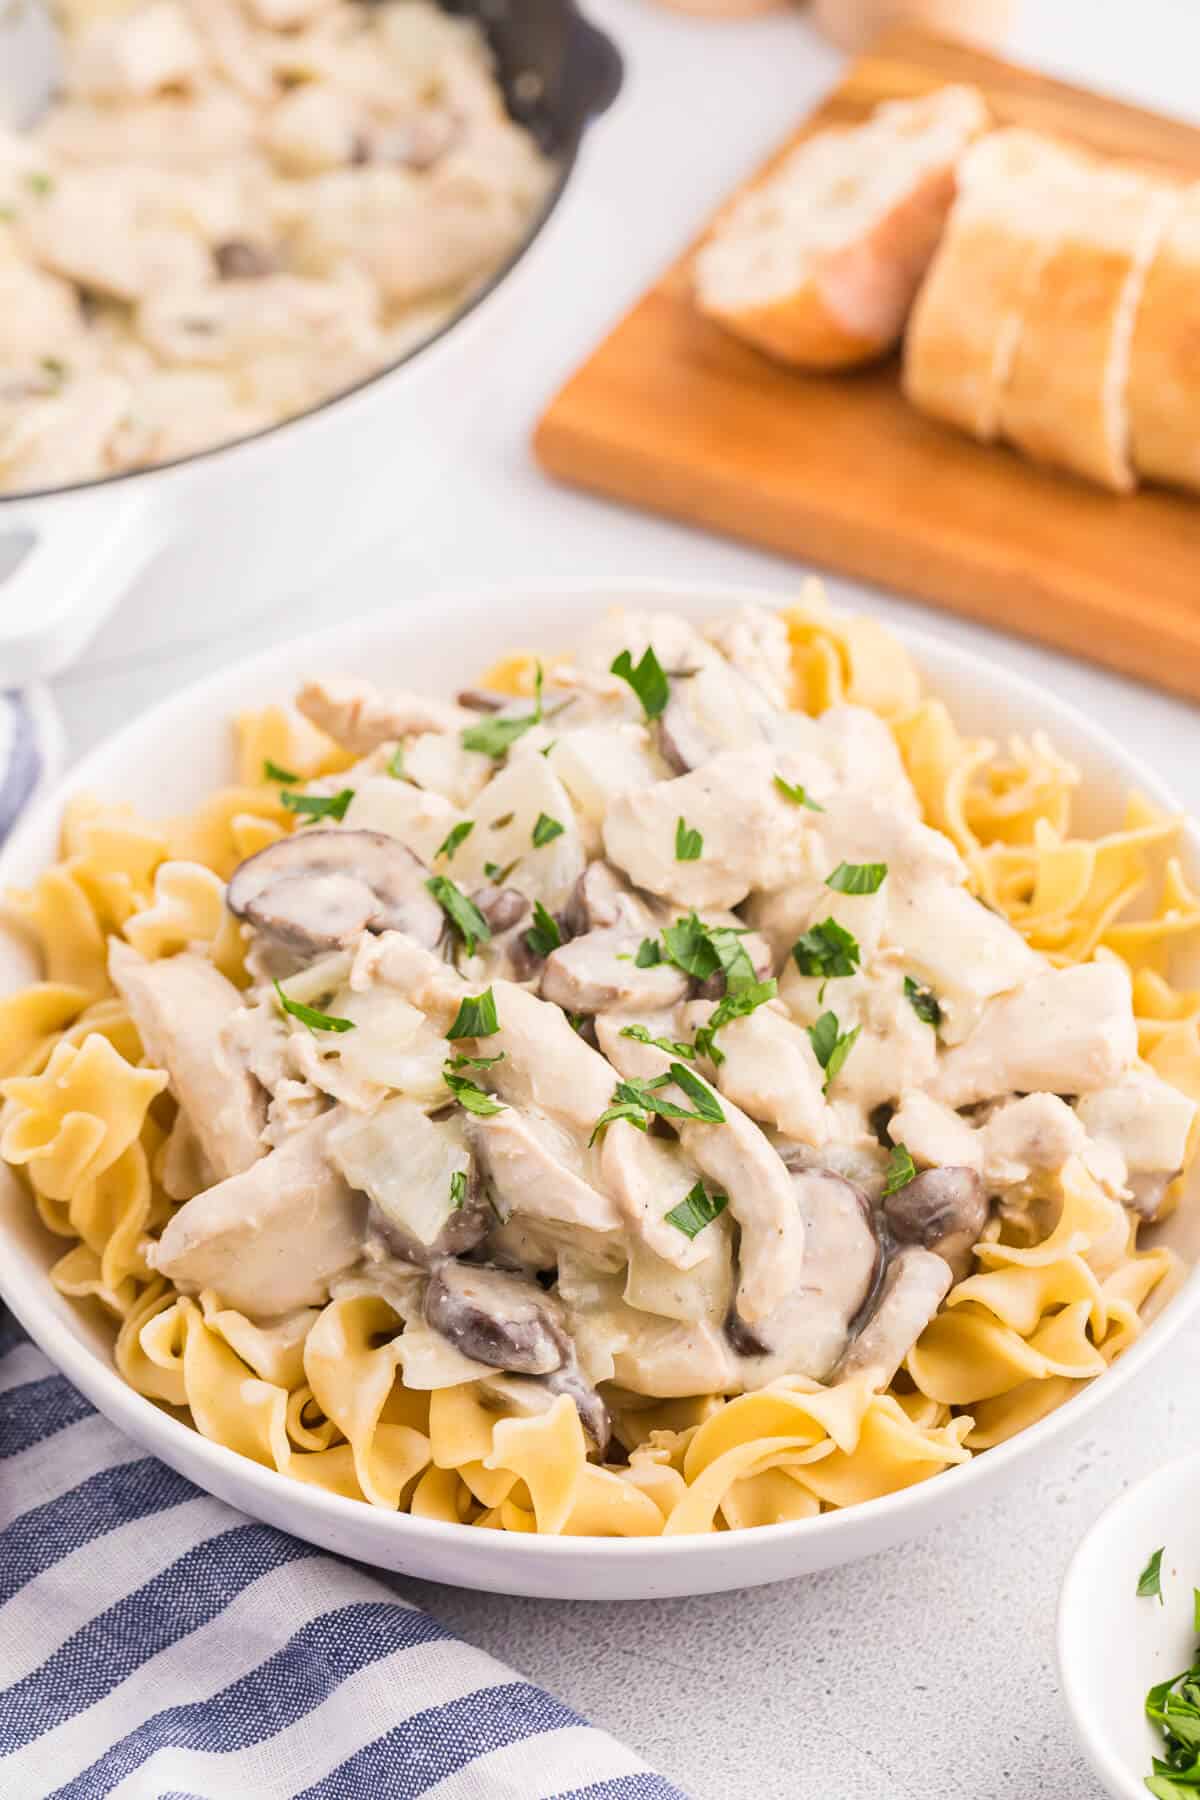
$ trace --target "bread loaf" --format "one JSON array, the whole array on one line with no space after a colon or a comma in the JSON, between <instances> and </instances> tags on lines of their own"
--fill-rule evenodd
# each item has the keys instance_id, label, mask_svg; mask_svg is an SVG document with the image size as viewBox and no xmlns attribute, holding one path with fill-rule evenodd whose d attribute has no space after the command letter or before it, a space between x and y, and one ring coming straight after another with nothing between
<instances>
[{"instance_id":1,"label":"bread loaf","mask_svg":"<svg viewBox=\"0 0 1200 1800\"><path fill-rule=\"evenodd\" d=\"M1148 273L1134 329L1128 393L1132 455L1138 474L1200 490L1200 186L1184 190Z\"/></svg>"},{"instance_id":2,"label":"bread loaf","mask_svg":"<svg viewBox=\"0 0 1200 1800\"><path fill-rule=\"evenodd\" d=\"M897 343L919 284L940 237L955 191L955 169L964 148L988 123L985 102L974 88L950 85L918 100L886 102L861 126L828 129L805 141L765 180L742 195L721 216L696 257L693 270L696 301L701 310L743 338L784 361L814 370L849 367L881 356Z\"/></svg>"},{"instance_id":3,"label":"bread loaf","mask_svg":"<svg viewBox=\"0 0 1200 1800\"><path fill-rule=\"evenodd\" d=\"M1129 491L1137 484L1130 449L1128 394L1131 343L1145 279L1172 209L1174 190L1135 170L1113 165L1093 168L1073 192L1053 248L1040 264L1036 279L1026 297L1011 370L999 397L1000 434L1033 458L1074 471L1116 491Z\"/></svg>"},{"instance_id":4,"label":"bread loaf","mask_svg":"<svg viewBox=\"0 0 1200 1800\"><path fill-rule=\"evenodd\" d=\"M1064 219L1063 190L1082 176L1084 164L1057 142L1030 131L1014 128L989 133L966 153L959 168L959 191L940 245L914 305L905 343L903 382L906 395L917 407L986 441L997 435L1000 398L1012 367L1024 311L1042 265L1056 244Z\"/></svg>"}]
</instances>

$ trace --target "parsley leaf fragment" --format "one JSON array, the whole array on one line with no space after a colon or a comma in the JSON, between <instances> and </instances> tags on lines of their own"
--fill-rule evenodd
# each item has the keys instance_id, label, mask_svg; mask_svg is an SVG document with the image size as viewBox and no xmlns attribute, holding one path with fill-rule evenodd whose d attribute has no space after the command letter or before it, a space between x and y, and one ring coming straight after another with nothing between
<instances>
[{"instance_id":1,"label":"parsley leaf fragment","mask_svg":"<svg viewBox=\"0 0 1200 1800\"><path fill-rule=\"evenodd\" d=\"M532 842L534 849L543 847L564 833L565 828L562 823L541 811L533 827L532 834Z\"/></svg>"},{"instance_id":2,"label":"parsley leaf fragment","mask_svg":"<svg viewBox=\"0 0 1200 1800\"><path fill-rule=\"evenodd\" d=\"M286 785L298 783L302 778L299 774L288 770L275 763L270 758L265 758L263 762L263 781L274 782Z\"/></svg>"},{"instance_id":3,"label":"parsley leaf fragment","mask_svg":"<svg viewBox=\"0 0 1200 1800\"><path fill-rule=\"evenodd\" d=\"M825 1073L823 1092L827 1093L830 1085L843 1066L861 1030L861 1025L855 1026L850 1032L842 1033L836 1015L830 1010L820 1016L814 1025L806 1029L818 1062Z\"/></svg>"},{"instance_id":4,"label":"parsley leaf fragment","mask_svg":"<svg viewBox=\"0 0 1200 1800\"><path fill-rule=\"evenodd\" d=\"M447 877L439 875L426 880L425 886L462 938L468 955L473 955L478 942L490 941L492 934L488 923L474 903Z\"/></svg>"},{"instance_id":5,"label":"parsley leaf fragment","mask_svg":"<svg viewBox=\"0 0 1200 1800\"><path fill-rule=\"evenodd\" d=\"M456 1211L462 1209L465 1203L467 1187L467 1180L466 1171L459 1169L450 1174L449 1193L451 1209Z\"/></svg>"},{"instance_id":6,"label":"parsley leaf fragment","mask_svg":"<svg viewBox=\"0 0 1200 1800\"><path fill-rule=\"evenodd\" d=\"M475 1083L450 1071L449 1063L443 1069L443 1080L461 1105L468 1111L478 1116L491 1116L507 1109Z\"/></svg>"},{"instance_id":7,"label":"parsley leaf fragment","mask_svg":"<svg viewBox=\"0 0 1200 1800\"><path fill-rule=\"evenodd\" d=\"M345 788L333 796L298 794L284 790L280 796L281 804L285 809L310 818L331 818L337 821L342 821L349 806L354 797L355 789Z\"/></svg>"},{"instance_id":8,"label":"parsley leaf fragment","mask_svg":"<svg viewBox=\"0 0 1200 1800\"><path fill-rule=\"evenodd\" d=\"M675 1061L670 1064L668 1073L649 1080L630 1079L619 1082L614 1090L612 1103L596 1122L589 1140L589 1148L607 1125L617 1119L624 1119L645 1132L652 1113L665 1118L710 1123L725 1123L725 1116L719 1102L710 1088L680 1062ZM692 1112L663 1097L658 1091L672 1082L695 1102L696 1110Z\"/></svg>"},{"instance_id":9,"label":"parsley leaf fragment","mask_svg":"<svg viewBox=\"0 0 1200 1800\"><path fill-rule=\"evenodd\" d=\"M542 666L539 662L536 666L535 687L535 705L532 713L513 717L495 716L463 729L460 735L460 740L464 748L499 759L505 756L514 743L543 718L542 694L543 680Z\"/></svg>"},{"instance_id":10,"label":"parsley leaf fragment","mask_svg":"<svg viewBox=\"0 0 1200 1800\"><path fill-rule=\"evenodd\" d=\"M789 800L795 804L817 812L823 812L827 810L808 795L804 786L800 784L791 784L777 772L773 778L775 787Z\"/></svg>"},{"instance_id":11,"label":"parsley leaf fragment","mask_svg":"<svg viewBox=\"0 0 1200 1800\"><path fill-rule=\"evenodd\" d=\"M716 1032L724 1025L735 1019L747 1016L759 1007L777 996L779 984L772 978L727 993L719 1002L706 1024L698 1029L695 1040L696 1054L707 1056L717 1067L725 1061L724 1053L715 1043Z\"/></svg>"},{"instance_id":12,"label":"parsley leaf fragment","mask_svg":"<svg viewBox=\"0 0 1200 1800\"><path fill-rule=\"evenodd\" d=\"M395 780L411 781L411 777L407 775L404 764L405 750L403 743L399 743L386 764L386 773Z\"/></svg>"},{"instance_id":13,"label":"parsley leaf fragment","mask_svg":"<svg viewBox=\"0 0 1200 1800\"><path fill-rule=\"evenodd\" d=\"M812 927L798 938L791 949L793 961L802 975L826 980L854 975L861 964L861 951L857 938L830 916Z\"/></svg>"},{"instance_id":14,"label":"parsley leaf fragment","mask_svg":"<svg viewBox=\"0 0 1200 1800\"><path fill-rule=\"evenodd\" d=\"M1165 1604L1161 1586L1161 1564L1165 1546L1154 1551L1139 1577L1136 1592L1138 1597L1158 1597L1160 1604Z\"/></svg>"},{"instance_id":15,"label":"parsley leaf fragment","mask_svg":"<svg viewBox=\"0 0 1200 1800\"><path fill-rule=\"evenodd\" d=\"M904 979L904 992L918 1018L931 1026L936 1030L942 1022L942 1009L936 996L928 986L917 982L913 977L906 975Z\"/></svg>"},{"instance_id":16,"label":"parsley leaf fragment","mask_svg":"<svg viewBox=\"0 0 1200 1800\"><path fill-rule=\"evenodd\" d=\"M539 900L533 903L534 924L524 933L524 942L533 954L542 958L547 957L562 944L561 931L557 921Z\"/></svg>"},{"instance_id":17,"label":"parsley leaf fragment","mask_svg":"<svg viewBox=\"0 0 1200 1800\"><path fill-rule=\"evenodd\" d=\"M305 1025L313 1032L320 1030L342 1033L355 1029L355 1021L327 1014L315 1008L289 998L276 978L274 985L282 1011Z\"/></svg>"},{"instance_id":18,"label":"parsley leaf fragment","mask_svg":"<svg viewBox=\"0 0 1200 1800\"><path fill-rule=\"evenodd\" d=\"M636 967L643 969L659 965L663 960L661 948L654 939L643 939L633 959Z\"/></svg>"},{"instance_id":19,"label":"parsley leaf fragment","mask_svg":"<svg viewBox=\"0 0 1200 1800\"><path fill-rule=\"evenodd\" d=\"M677 861L695 861L701 858L703 847L703 837L700 831L688 827L684 818L680 816L677 821L675 839L675 857Z\"/></svg>"},{"instance_id":20,"label":"parsley leaf fragment","mask_svg":"<svg viewBox=\"0 0 1200 1800\"><path fill-rule=\"evenodd\" d=\"M886 878L889 866L885 863L850 864L844 861L826 877L825 885L835 891L850 895L868 895L877 892Z\"/></svg>"},{"instance_id":21,"label":"parsley leaf fragment","mask_svg":"<svg viewBox=\"0 0 1200 1800\"><path fill-rule=\"evenodd\" d=\"M695 1185L680 1203L666 1213L665 1219L692 1240L724 1211L728 1204L728 1196L722 1193L709 1194L700 1180Z\"/></svg>"},{"instance_id":22,"label":"parsley leaf fragment","mask_svg":"<svg viewBox=\"0 0 1200 1800\"><path fill-rule=\"evenodd\" d=\"M655 720L665 711L669 698L669 683L651 644L645 651L638 663L634 665L630 651L626 649L620 652L610 666L610 671L628 683L640 701L647 720Z\"/></svg>"},{"instance_id":23,"label":"parsley leaf fragment","mask_svg":"<svg viewBox=\"0 0 1200 1800\"><path fill-rule=\"evenodd\" d=\"M621 1029L620 1035L647 1045L659 1048L673 1055L680 1056L688 1060L695 1060L697 1052L695 1047L690 1044L661 1037L652 1037L647 1026L640 1024L632 1024Z\"/></svg>"},{"instance_id":24,"label":"parsley leaf fragment","mask_svg":"<svg viewBox=\"0 0 1200 1800\"><path fill-rule=\"evenodd\" d=\"M905 1187L915 1179L917 1172L914 1161L907 1147L903 1143L893 1146L889 1153L885 1182L883 1189L883 1199L889 1197Z\"/></svg>"},{"instance_id":25,"label":"parsley leaf fragment","mask_svg":"<svg viewBox=\"0 0 1200 1800\"><path fill-rule=\"evenodd\" d=\"M448 1040L491 1036L499 1029L497 1011L493 991L490 986L477 996L463 996L455 1019L445 1034Z\"/></svg>"},{"instance_id":26,"label":"parsley leaf fragment","mask_svg":"<svg viewBox=\"0 0 1200 1800\"><path fill-rule=\"evenodd\" d=\"M444 856L451 861L457 849L471 833L474 828L474 820L464 819L454 825L434 854L436 859Z\"/></svg>"}]
</instances>

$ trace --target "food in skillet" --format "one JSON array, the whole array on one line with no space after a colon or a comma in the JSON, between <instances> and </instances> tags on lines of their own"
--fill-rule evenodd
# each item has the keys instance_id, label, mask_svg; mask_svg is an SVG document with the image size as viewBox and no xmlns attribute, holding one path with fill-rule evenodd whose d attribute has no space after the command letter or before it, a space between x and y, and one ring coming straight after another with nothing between
<instances>
[{"instance_id":1,"label":"food in skillet","mask_svg":"<svg viewBox=\"0 0 1200 1800\"><path fill-rule=\"evenodd\" d=\"M1126 830L1094 842L1069 835L1073 771L1037 734L1005 755L962 739L896 644L868 621L838 621L815 597L782 615L750 606L699 625L672 614L612 613L562 658L513 657L455 700L318 675L298 693L299 717L275 706L241 720L242 782L161 829L96 801L72 804L63 862L17 903L45 946L47 981L5 1001L9 1067L0 1151L25 1177L48 1226L78 1240L54 1271L64 1292L97 1297L121 1318L118 1366L144 1395L187 1411L199 1430L297 1478L423 1516L533 1532L679 1533L800 1518L894 1490L966 1460L1057 1405L1140 1333L1143 1302L1170 1289L1171 1253L1138 1246L1139 1228L1174 1202L1192 1138L1200 1064L1189 1000L1164 980L1165 948L1200 925L1200 907L1169 860L1161 908L1126 923L1123 906L1160 867L1178 825L1134 800Z\"/></svg>"},{"instance_id":2,"label":"food in skillet","mask_svg":"<svg viewBox=\"0 0 1200 1800\"><path fill-rule=\"evenodd\" d=\"M68 32L65 89L30 135L0 132L0 489L38 489L167 461L241 437L312 407L375 373L439 329L521 244L547 195L552 170L528 133L508 117L484 36L475 21L448 16L427 0L149 0L129 10L78 21Z\"/></svg>"}]
</instances>

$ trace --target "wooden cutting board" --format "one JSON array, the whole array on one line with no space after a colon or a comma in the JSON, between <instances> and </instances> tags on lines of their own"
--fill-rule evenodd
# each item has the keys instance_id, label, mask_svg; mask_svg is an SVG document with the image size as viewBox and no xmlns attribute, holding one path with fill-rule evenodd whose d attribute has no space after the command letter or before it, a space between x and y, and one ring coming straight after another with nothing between
<instances>
[{"instance_id":1,"label":"wooden cutting board","mask_svg":"<svg viewBox=\"0 0 1200 1800\"><path fill-rule=\"evenodd\" d=\"M851 375L807 376L785 369L727 335L691 309L682 257L637 304L554 399L535 433L535 452L549 473L573 484L898 590L1035 638L1192 697L1200 697L1200 499L1157 488L1120 498L1026 462L1006 448L980 445L917 413L901 397L896 360ZM1039 76L966 46L906 29L888 34L778 153L830 122L860 119L884 98L917 95L949 81L971 81L984 90L1000 122L1023 124L1081 140L1094 148L1200 177L1200 130Z\"/></svg>"}]
</instances>

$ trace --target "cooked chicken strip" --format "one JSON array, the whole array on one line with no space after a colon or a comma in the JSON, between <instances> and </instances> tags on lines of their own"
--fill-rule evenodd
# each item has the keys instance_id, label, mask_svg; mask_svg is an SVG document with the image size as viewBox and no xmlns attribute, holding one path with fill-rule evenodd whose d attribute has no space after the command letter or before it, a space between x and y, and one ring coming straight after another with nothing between
<instances>
[{"instance_id":1,"label":"cooked chicken strip","mask_svg":"<svg viewBox=\"0 0 1200 1800\"><path fill-rule=\"evenodd\" d=\"M477 722L477 715L466 708L431 697L410 693L382 694L371 683L353 678L324 678L307 681L297 694L296 705L305 717L353 754L363 756L385 743L428 732L451 732Z\"/></svg>"},{"instance_id":2,"label":"cooked chicken strip","mask_svg":"<svg viewBox=\"0 0 1200 1800\"><path fill-rule=\"evenodd\" d=\"M109 968L112 981L128 1007L149 1060L166 1071L172 1093L188 1121L215 1179L222 1180L246 1170L266 1153L261 1137L267 1118L267 1095L226 1039L226 1029L243 1007L242 995L205 957L189 951L151 963L119 939L110 941Z\"/></svg>"},{"instance_id":3,"label":"cooked chicken strip","mask_svg":"<svg viewBox=\"0 0 1200 1800\"><path fill-rule=\"evenodd\" d=\"M1128 971L1114 961L1047 970L1011 994L990 1001L971 1035L944 1056L928 1091L954 1108L1013 1092L1083 1093L1112 1085L1137 1055L1137 1035L1130 1002Z\"/></svg>"},{"instance_id":4,"label":"cooked chicken strip","mask_svg":"<svg viewBox=\"0 0 1200 1800\"><path fill-rule=\"evenodd\" d=\"M829 1134L828 1110L822 1090L824 1077L807 1033L775 1005L762 1005L743 1018L735 1019L719 1028L718 1044L724 1058L715 1069L715 1083L722 1094L727 1096L757 1121L774 1126L789 1137L817 1147L825 1142ZM684 1038L688 1038L713 1015L714 1005L699 1001L684 1010Z\"/></svg>"},{"instance_id":5,"label":"cooked chicken strip","mask_svg":"<svg viewBox=\"0 0 1200 1800\"><path fill-rule=\"evenodd\" d=\"M328 1160L325 1141L340 1117L336 1109L302 1129L251 1167L189 1200L169 1222L158 1243L147 1252L151 1266L190 1293L212 1288L227 1305L257 1320L326 1301L331 1280L358 1260L362 1252L367 1210L366 1197L354 1192Z\"/></svg>"},{"instance_id":6,"label":"cooked chicken strip","mask_svg":"<svg viewBox=\"0 0 1200 1800\"><path fill-rule=\"evenodd\" d=\"M873 1313L841 1361L837 1371L838 1380L866 1374L874 1388L882 1390L889 1386L907 1355L949 1291L953 1278L949 1264L940 1255L916 1246L905 1246L895 1255L886 1272Z\"/></svg>"}]
</instances>

